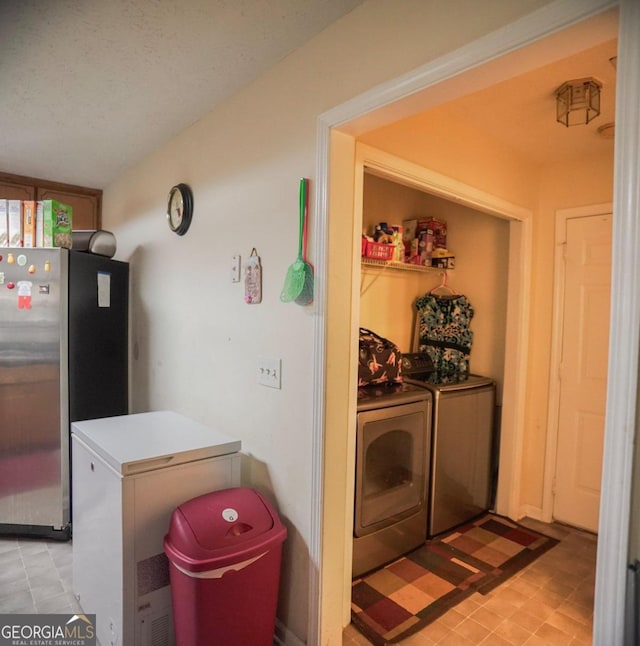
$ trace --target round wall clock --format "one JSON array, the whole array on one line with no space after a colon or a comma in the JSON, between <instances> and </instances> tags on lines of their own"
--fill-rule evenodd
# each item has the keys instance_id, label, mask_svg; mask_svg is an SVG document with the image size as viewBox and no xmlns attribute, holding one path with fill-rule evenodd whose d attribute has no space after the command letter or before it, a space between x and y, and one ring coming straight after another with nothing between
<instances>
[{"instance_id":1,"label":"round wall clock","mask_svg":"<svg viewBox=\"0 0 640 646\"><path fill-rule=\"evenodd\" d=\"M169 193L167 211L167 219L170 229L178 235L184 235L187 231L191 223L193 211L193 196L190 187L183 182L171 188Z\"/></svg>"}]
</instances>

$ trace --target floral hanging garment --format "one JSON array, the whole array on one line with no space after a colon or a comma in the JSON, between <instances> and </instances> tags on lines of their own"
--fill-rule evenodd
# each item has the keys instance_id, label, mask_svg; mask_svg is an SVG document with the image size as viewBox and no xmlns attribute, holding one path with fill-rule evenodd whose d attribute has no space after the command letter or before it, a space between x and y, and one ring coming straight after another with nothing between
<instances>
[{"instance_id":1,"label":"floral hanging garment","mask_svg":"<svg viewBox=\"0 0 640 646\"><path fill-rule=\"evenodd\" d=\"M469 372L469 361L473 337L473 333L469 326L474 313L473 307L465 295L439 296L427 293L416 301L419 323L419 351L427 353L433 362L435 369L431 380L437 383L453 383L467 379Z\"/></svg>"}]
</instances>

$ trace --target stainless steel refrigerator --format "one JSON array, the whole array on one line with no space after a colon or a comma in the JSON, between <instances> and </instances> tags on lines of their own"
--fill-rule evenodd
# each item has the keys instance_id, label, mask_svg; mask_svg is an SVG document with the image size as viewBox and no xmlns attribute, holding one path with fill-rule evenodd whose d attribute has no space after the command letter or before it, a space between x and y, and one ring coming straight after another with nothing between
<instances>
[{"instance_id":1,"label":"stainless steel refrigerator","mask_svg":"<svg viewBox=\"0 0 640 646\"><path fill-rule=\"evenodd\" d=\"M90 253L49 248L0 248L0 534L39 535L65 539L71 535L70 464L70 422L126 414L128 410L128 264Z\"/></svg>"}]
</instances>

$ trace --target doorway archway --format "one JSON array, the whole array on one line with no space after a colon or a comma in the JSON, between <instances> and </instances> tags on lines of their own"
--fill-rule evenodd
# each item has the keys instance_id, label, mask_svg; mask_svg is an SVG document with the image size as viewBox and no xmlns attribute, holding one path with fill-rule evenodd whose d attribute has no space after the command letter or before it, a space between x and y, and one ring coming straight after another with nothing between
<instances>
[{"instance_id":1,"label":"doorway archway","mask_svg":"<svg viewBox=\"0 0 640 646\"><path fill-rule=\"evenodd\" d=\"M347 515L346 480L350 465L345 430L354 412L354 402L343 394L349 390L349 372L353 373L354 359L349 363L350 371L344 371L345 356L356 356L351 351L355 334L350 309L352 300L355 257L353 239L347 244L336 228L340 218L353 212L354 191L352 170L355 153L354 135L367 121L371 126L371 114L379 108L381 118L388 118L393 102L454 79L462 72L483 63L491 66L501 54L517 50L608 9L611 3L595 2L577 9L563 2L555 3L511 25L508 35L496 32L404 78L378 88L321 116L318 131L318 181L316 239L317 268L322 280L318 291L319 315L317 320L315 349L318 357L315 373L316 394L313 484L317 509L313 516L311 553L319 571L313 579L311 625L310 634L318 636L319 643L326 643L325 636L335 629L335 616L341 616L343 625L348 621L348 580L335 581L336 572L346 572L345 538ZM622 633L624 602L624 567L620 567L620 546L626 544L628 529L628 507L612 516L599 553L599 586L607 594L597 593L597 599L609 599L616 610L596 627L611 640ZM618 364L613 366L620 380L633 372L632 385L637 382L637 363L628 360L637 356L638 311L627 313L620 311L618 324L627 336L633 337L634 347L626 357L616 357ZM624 455L630 455L627 439L612 435L609 465L605 461L605 479L617 462L626 474L622 484L611 483L603 489L606 496L620 495L620 486L628 488L630 463L624 463ZM632 64L619 69L620 84L628 82L631 89L620 103L631 127L638 118L630 109L640 94ZM611 418L627 425L634 420L636 395L624 387L624 402L617 393ZM621 21L621 48L639 47L632 40L633 28L640 24L638 12L627 2L628 22ZM634 192L621 215L637 240L637 225L632 222L632 205L638 201L637 190L617 182L616 193ZM623 255L635 266L640 264L639 253L619 233L613 242L625 247ZM625 151L624 164L637 179L640 155L636 146ZM337 356L343 358L339 368L331 364ZM624 282L620 273L618 291ZM325 473L325 465L331 465L331 470ZM618 121L619 131L625 119ZM628 501L628 490L622 496ZM627 404L633 401L633 411Z\"/></svg>"}]
</instances>

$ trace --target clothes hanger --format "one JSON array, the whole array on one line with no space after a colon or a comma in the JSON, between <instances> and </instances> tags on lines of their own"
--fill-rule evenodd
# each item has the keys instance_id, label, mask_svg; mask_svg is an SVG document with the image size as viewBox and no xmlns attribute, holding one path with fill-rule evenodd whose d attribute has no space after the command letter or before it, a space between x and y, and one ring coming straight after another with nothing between
<instances>
[{"instance_id":1,"label":"clothes hanger","mask_svg":"<svg viewBox=\"0 0 640 646\"><path fill-rule=\"evenodd\" d=\"M436 295L440 295L448 297L452 297L458 295L457 291L448 285L448 275L445 269L442 273L441 283L430 290L429 289L429 294ZM437 294L438 290L444 290L445 294Z\"/></svg>"}]
</instances>

